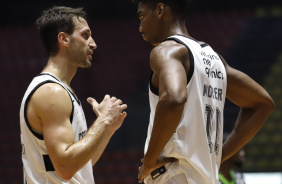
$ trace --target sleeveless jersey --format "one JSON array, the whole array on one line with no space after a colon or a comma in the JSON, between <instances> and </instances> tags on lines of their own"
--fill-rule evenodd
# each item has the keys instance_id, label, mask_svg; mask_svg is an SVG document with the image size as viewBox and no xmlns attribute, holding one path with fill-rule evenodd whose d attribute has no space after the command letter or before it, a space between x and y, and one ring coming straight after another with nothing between
<instances>
[{"instance_id":1,"label":"sleeveless jersey","mask_svg":"<svg viewBox=\"0 0 282 184\"><path fill-rule=\"evenodd\" d=\"M218 172L220 167L222 146L223 122L223 114L226 92L227 80L225 68L218 54L207 44L199 44L196 40L180 35L176 35L168 38L167 40L173 40L187 47L190 58L190 70L187 77L187 101L184 108L181 120L175 132L165 147L160 156L167 157L176 157L178 161L164 165L168 171L153 180L151 176L145 178L145 183L163 183L173 176L184 173L189 184L218 184ZM145 147L145 155L148 148L154 121L156 107L159 100L158 91L150 82L149 88L150 114L150 120Z\"/></svg>"},{"instance_id":2,"label":"sleeveless jersey","mask_svg":"<svg viewBox=\"0 0 282 184\"><path fill-rule=\"evenodd\" d=\"M27 106L29 101L31 97L38 88L43 85L47 83L56 83L62 86L68 93L72 102L72 113L70 119L72 126L74 134L74 142L78 142L84 136L87 131L87 126L83 110L80 102L74 94L57 78L53 75L49 73L42 73L35 77L30 84L26 91L21 104L20 113L20 126L21 134L22 154L22 158L24 173L24 183L31 184L50 184L48 183L57 184L61 183L68 184L93 184L94 180L91 160L68 181L63 179L57 175L54 168L47 151L44 140L43 135L33 130L27 118Z\"/></svg>"}]
</instances>

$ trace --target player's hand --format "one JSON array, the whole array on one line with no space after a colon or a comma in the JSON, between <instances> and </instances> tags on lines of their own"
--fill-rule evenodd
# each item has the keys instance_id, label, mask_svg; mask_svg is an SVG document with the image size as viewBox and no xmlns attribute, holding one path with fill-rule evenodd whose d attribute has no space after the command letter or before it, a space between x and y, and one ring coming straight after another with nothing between
<instances>
[{"instance_id":1,"label":"player's hand","mask_svg":"<svg viewBox=\"0 0 282 184\"><path fill-rule=\"evenodd\" d=\"M146 163L144 163L144 159L141 160L142 164L143 163L141 167L139 167L138 178L138 182L141 183L143 182L144 178L145 178L151 174L154 170L159 168L166 164L166 163L173 162L177 161L178 159L170 157L166 158L164 157L162 157L158 159L154 165L150 167L150 168L146 166Z\"/></svg>"},{"instance_id":2,"label":"player's hand","mask_svg":"<svg viewBox=\"0 0 282 184\"><path fill-rule=\"evenodd\" d=\"M127 108L127 105L122 103L122 101L121 100L116 98L117 97L110 97L109 95L105 95L104 99L103 100L100 104L94 99L90 97L87 100L92 106L94 112L96 113L97 117L103 120L102 122L108 123L114 131L120 127L127 114L127 113L122 111Z\"/></svg>"}]
</instances>

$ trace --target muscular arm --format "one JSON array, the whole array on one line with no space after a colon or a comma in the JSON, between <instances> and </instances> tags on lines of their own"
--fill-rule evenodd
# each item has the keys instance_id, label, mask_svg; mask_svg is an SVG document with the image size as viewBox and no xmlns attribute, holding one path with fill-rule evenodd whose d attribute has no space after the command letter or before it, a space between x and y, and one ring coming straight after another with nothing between
<instances>
[{"instance_id":1,"label":"muscular arm","mask_svg":"<svg viewBox=\"0 0 282 184\"><path fill-rule=\"evenodd\" d=\"M274 108L274 103L269 95L266 90L245 74L229 66L222 57L227 73L227 98L237 105L241 107L239 114L236 121L235 126L230 136L227 140L223 146L222 158L222 162L229 158L248 142L252 139L259 130L267 118Z\"/></svg>"},{"instance_id":2,"label":"muscular arm","mask_svg":"<svg viewBox=\"0 0 282 184\"><path fill-rule=\"evenodd\" d=\"M126 107L118 107L120 103L115 100L111 100L109 96L105 98L107 102L102 113L97 119L86 135L78 142L74 143L74 135L70 121L70 116L72 109L72 103L68 94L62 87L57 84L46 84L39 88L32 97L30 102L29 107L34 110L33 116L37 116L42 125L42 130L44 138L45 144L55 169L59 176L68 180L90 160L93 155L100 157L110 138L115 131L115 127L113 127L111 123L115 121L120 117L122 121L126 115L121 115L121 111Z\"/></svg>"},{"instance_id":3,"label":"muscular arm","mask_svg":"<svg viewBox=\"0 0 282 184\"><path fill-rule=\"evenodd\" d=\"M180 121L187 98L187 92L186 88L187 82L187 75L184 66L183 67L184 60L188 60L189 58L187 49L183 46L175 43L175 46L159 46L153 49L150 57L151 67L154 73L153 84L159 88L159 101L156 108L155 117L151 137L146 155L145 155L143 160L144 168L143 176L139 176L139 182L155 169L166 163L166 162L171 160L166 160L158 159L162 151L169 140L172 136L176 129Z\"/></svg>"},{"instance_id":4,"label":"muscular arm","mask_svg":"<svg viewBox=\"0 0 282 184\"><path fill-rule=\"evenodd\" d=\"M101 122L97 120L95 121L93 127L92 125L88 132L92 132L93 136L98 136L100 137L97 137L99 143L93 155L92 156L92 165L94 166L102 154L106 147L110 139L113 134L122 124L127 114L126 112L120 112L124 109L128 107L126 105L122 105L121 109L116 113L122 114L117 118L117 120L111 122L110 126L105 127L109 130L104 131L100 128L99 130L98 126L99 127L103 127L103 121ZM106 108L109 108L105 110L111 112L112 110L110 105L110 107L106 106L107 104L107 95L106 95L103 101L99 105L94 98L88 98L87 100L92 106L98 118L98 119L102 117L108 118L108 119L111 118L112 114L109 114L108 117L105 117L103 110ZM118 100L118 104L122 104L122 100ZM112 99L117 99L114 97L112 97ZM111 120L107 120L105 121L109 121ZM101 136L98 135L102 134Z\"/></svg>"}]
</instances>

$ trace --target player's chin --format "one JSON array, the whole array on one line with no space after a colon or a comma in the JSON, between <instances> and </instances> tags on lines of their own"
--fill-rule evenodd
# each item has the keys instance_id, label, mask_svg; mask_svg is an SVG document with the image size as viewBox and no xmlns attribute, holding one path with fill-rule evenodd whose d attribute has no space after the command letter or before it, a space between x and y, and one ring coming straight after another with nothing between
<instances>
[{"instance_id":1,"label":"player's chin","mask_svg":"<svg viewBox=\"0 0 282 184\"><path fill-rule=\"evenodd\" d=\"M159 44L154 42L153 41L147 40L146 40L146 43L149 45L153 46L157 46Z\"/></svg>"},{"instance_id":2,"label":"player's chin","mask_svg":"<svg viewBox=\"0 0 282 184\"><path fill-rule=\"evenodd\" d=\"M92 55L88 55L87 59L88 59L90 63L92 60Z\"/></svg>"},{"instance_id":3,"label":"player's chin","mask_svg":"<svg viewBox=\"0 0 282 184\"><path fill-rule=\"evenodd\" d=\"M90 68L92 65L92 63L90 62L84 67L86 68Z\"/></svg>"},{"instance_id":4,"label":"player's chin","mask_svg":"<svg viewBox=\"0 0 282 184\"><path fill-rule=\"evenodd\" d=\"M158 44L154 42L154 41L147 37L143 37L144 41L150 45L157 46L155 45L159 45Z\"/></svg>"},{"instance_id":5,"label":"player's chin","mask_svg":"<svg viewBox=\"0 0 282 184\"><path fill-rule=\"evenodd\" d=\"M87 61L80 65L79 67L82 68L88 68L92 66L92 64L88 59Z\"/></svg>"}]
</instances>

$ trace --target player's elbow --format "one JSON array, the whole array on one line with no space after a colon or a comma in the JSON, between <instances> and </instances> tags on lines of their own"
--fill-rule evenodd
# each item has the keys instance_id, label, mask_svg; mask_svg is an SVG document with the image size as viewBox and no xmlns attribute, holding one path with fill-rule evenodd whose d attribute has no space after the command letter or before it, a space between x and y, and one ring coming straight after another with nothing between
<instances>
[{"instance_id":1,"label":"player's elbow","mask_svg":"<svg viewBox=\"0 0 282 184\"><path fill-rule=\"evenodd\" d=\"M56 168L56 171L59 176L63 179L66 180L70 180L74 175L77 171L67 168L61 167L60 168Z\"/></svg>"},{"instance_id":2,"label":"player's elbow","mask_svg":"<svg viewBox=\"0 0 282 184\"><path fill-rule=\"evenodd\" d=\"M65 159L61 158L60 161L55 164L54 165L55 170L58 175L63 179L66 180L70 180L75 174L79 169L78 167L74 166L74 164L70 164L72 163L67 159Z\"/></svg>"},{"instance_id":3,"label":"player's elbow","mask_svg":"<svg viewBox=\"0 0 282 184\"><path fill-rule=\"evenodd\" d=\"M254 103L254 108L258 108L265 112L265 113L269 114L275 109L275 105L273 100L270 95L266 93L267 94L263 95L259 98L258 99L257 103L255 105Z\"/></svg>"},{"instance_id":4,"label":"player's elbow","mask_svg":"<svg viewBox=\"0 0 282 184\"><path fill-rule=\"evenodd\" d=\"M187 100L187 91L185 91L181 92L167 93L161 97L163 100L171 106L184 106Z\"/></svg>"},{"instance_id":5,"label":"player's elbow","mask_svg":"<svg viewBox=\"0 0 282 184\"><path fill-rule=\"evenodd\" d=\"M272 98L270 97L269 97L265 99L263 104L262 107L263 109L264 107L265 111L269 112L270 114L273 110L274 112L275 106L275 104Z\"/></svg>"},{"instance_id":6,"label":"player's elbow","mask_svg":"<svg viewBox=\"0 0 282 184\"><path fill-rule=\"evenodd\" d=\"M74 175L64 174L66 173L58 175L63 179L66 180L70 180L73 176Z\"/></svg>"},{"instance_id":7,"label":"player's elbow","mask_svg":"<svg viewBox=\"0 0 282 184\"><path fill-rule=\"evenodd\" d=\"M175 103L180 105L182 106L186 103L187 99L187 91L185 87L184 90L180 90L179 92L175 93L174 94L174 101Z\"/></svg>"},{"instance_id":8,"label":"player's elbow","mask_svg":"<svg viewBox=\"0 0 282 184\"><path fill-rule=\"evenodd\" d=\"M174 104L182 106L186 103L187 99L187 95L183 94L181 94L179 95L174 97L173 100L174 98L173 102Z\"/></svg>"}]
</instances>

